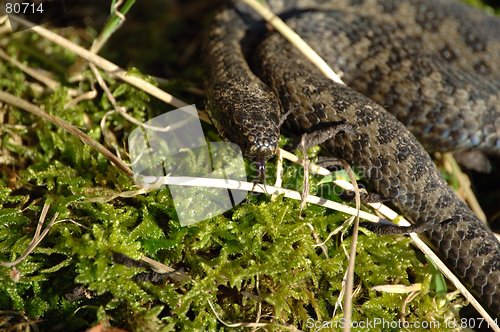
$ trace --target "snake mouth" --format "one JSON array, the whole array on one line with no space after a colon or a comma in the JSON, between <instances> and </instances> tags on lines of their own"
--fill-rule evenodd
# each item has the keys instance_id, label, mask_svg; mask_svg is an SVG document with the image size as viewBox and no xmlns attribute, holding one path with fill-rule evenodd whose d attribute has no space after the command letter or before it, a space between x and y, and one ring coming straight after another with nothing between
<instances>
[{"instance_id":1,"label":"snake mouth","mask_svg":"<svg viewBox=\"0 0 500 332\"><path fill-rule=\"evenodd\" d=\"M250 135L246 138L248 139L247 146L247 154L250 158L255 160L264 162L272 157L277 153L278 147L278 137L273 135L268 137L259 138L258 140L254 135Z\"/></svg>"}]
</instances>

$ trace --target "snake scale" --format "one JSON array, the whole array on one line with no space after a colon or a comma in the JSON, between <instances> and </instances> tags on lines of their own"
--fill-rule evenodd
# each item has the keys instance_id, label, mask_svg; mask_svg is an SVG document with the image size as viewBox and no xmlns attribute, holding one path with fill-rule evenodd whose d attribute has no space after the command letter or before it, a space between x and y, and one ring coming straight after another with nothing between
<instances>
[{"instance_id":1,"label":"snake scale","mask_svg":"<svg viewBox=\"0 0 500 332\"><path fill-rule=\"evenodd\" d=\"M409 1L387 0L271 0L267 2L275 12L283 14L287 21L336 71L341 73L348 88L326 78L291 45L275 32L257 33L264 26L243 6L228 6L215 15L206 39L204 51L209 112L219 131L228 139L240 145L248 157L263 162L276 153L282 114L289 112L283 127L286 134L298 136L308 133L330 133L324 140L324 147L334 155L363 170L367 182L374 192L388 200L413 222L412 231L425 231L447 264L491 313L496 317L500 312L500 246L493 234L456 195L443 179L426 151L441 151L477 149L489 154L500 155L500 20L450 0L417 0Z\"/></svg>"}]
</instances>

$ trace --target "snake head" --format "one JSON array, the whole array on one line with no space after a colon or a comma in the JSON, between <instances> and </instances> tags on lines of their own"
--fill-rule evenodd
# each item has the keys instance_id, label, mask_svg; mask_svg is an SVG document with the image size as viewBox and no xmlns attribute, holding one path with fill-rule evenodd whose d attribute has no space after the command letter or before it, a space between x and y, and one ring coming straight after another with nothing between
<instances>
[{"instance_id":1,"label":"snake head","mask_svg":"<svg viewBox=\"0 0 500 332\"><path fill-rule=\"evenodd\" d=\"M239 106L235 108L233 114L234 133L239 135L240 137L244 153L251 159L256 161L261 160L267 160L272 157L277 153L280 133L279 122L281 112L281 108L276 96L265 86L258 84L259 92L250 93L246 92L246 96L241 98Z\"/></svg>"},{"instance_id":2,"label":"snake head","mask_svg":"<svg viewBox=\"0 0 500 332\"><path fill-rule=\"evenodd\" d=\"M207 108L213 122L223 137L230 141L239 145L246 157L254 161L261 160L267 160L272 157L277 153L280 134L279 125L279 121L281 110L280 105L277 99L266 86L260 85L257 92L250 93L247 91L248 87L243 84L226 84L211 85L208 89L209 104ZM237 91L238 87L241 91Z\"/></svg>"},{"instance_id":3,"label":"snake head","mask_svg":"<svg viewBox=\"0 0 500 332\"><path fill-rule=\"evenodd\" d=\"M245 153L248 157L257 161L265 163L265 161L272 157L276 154L278 147L278 140L279 138L278 133L273 133L265 132L259 131L261 132L254 132L244 135L246 141L244 145L245 147Z\"/></svg>"}]
</instances>

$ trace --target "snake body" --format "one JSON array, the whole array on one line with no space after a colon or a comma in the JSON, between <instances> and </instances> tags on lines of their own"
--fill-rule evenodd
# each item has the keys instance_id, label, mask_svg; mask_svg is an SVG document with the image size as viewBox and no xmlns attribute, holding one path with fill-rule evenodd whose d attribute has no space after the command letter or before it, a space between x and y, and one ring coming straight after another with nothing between
<instances>
[{"instance_id":1,"label":"snake body","mask_svg":"<svg viewBox=\"0 0 500 332\"><path fill-rule=\"evenodd\" d=\"M251 41L255 34L248 14L229 6L215 16L205 44L205 57L209 111L214 122L223 135L241 146L249 157L263 161L275 154L279 135L280 110L290 111L283 127L291 135L331 132L323 146L335 155L364 170L365 178L374 191L391 202L415 224L412 230L425 231L447 264L491 313L496 316L500 313L500 246L493 234L456 195L443 179L425 149L439 151L476 148L490 154L500 155L500 20L449 0L428 1L364 0L304 0L286 1L272 0L268 2L276 12L289 13L288 23L318 51L336 71L341 72L348 87L333 82L325 77L292 46L276 33L270 33L255 46ZM346 127L350 130L327 130Z\"/></svg>"}]
</instances>

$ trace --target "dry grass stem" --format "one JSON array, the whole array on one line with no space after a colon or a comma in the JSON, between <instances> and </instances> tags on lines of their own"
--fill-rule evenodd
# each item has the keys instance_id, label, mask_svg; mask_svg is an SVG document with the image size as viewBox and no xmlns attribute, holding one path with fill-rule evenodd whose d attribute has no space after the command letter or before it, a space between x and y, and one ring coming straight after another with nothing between
<instances>
[{"instance_id":1,"label":"dry grass stem","mask_svg":"<svg viewBox=\"0 0 500 332\"><path fill-rule=\"evenodd\" d=\"M251 191L261 193L267 193L271 195L276 194L282 194L286 197L298 200L301 200L301 193L292 190L266 185L228 179L205 178L195 177L189 177L169 176L161 177L145 176L138 179L145 184L143 190L149 190L147 183L153 184L155 188L162 185L177 185L193 187L202 187L223 188L227 189ZM319 197L312 195L308 195L307 202L351 215L355 216L359 213L355 208ZM372 214L363 211L359 211L360 218L374 222L379 222L380 218ZM115 198L122 196L119 194L114 196ZM126 192L128 196L131 192ZM101 198L107 200L111 198Z\"/></svg>"},{"instance_id":2,"label":"dry grass stem","mask_svg":"<svg viewBox=\"0 0 500 332\"><path fill-rule=\"evenodd\" d=\"M337 83L344 84L340 78L320 56L294 31L284 22L264 5L255 0L241 0L253 9L275 29L281 34L293 45L302 52L305 57L317 66L320 71L327 77Z\"/></svg>"},{"instance_id":3,"label":"dry grass stem","mask_svg":"<svg viewBox=\"0 0 500 332\"><path fill-rule=\"evenodd\" d=\"M38 70L31 68L8 55L1 47L0 50L0 58L1 58L9 62L16 67L28 75L47 86L51 90L55 90L60 87L60 83L53 79L48 75ZM69 90L70 94L75 93L75 90Z\"/></svg>"},{"instance_id":4,"label":"dry grass stem","mask_svg":"<svg viewBox=\"0 0 500 332\"><path fill-rule=\"evenodd\" d=\"M461 195L479 219L487 223L487 218L471 188L471 183L469 178L466 174L462 172L458 164L455 159L451 153L444 153L442 155L446 171L456 175L459 185L459 189L462 194Z\"/></svg>"},{"instance_id":5,"label":"dry grass stem","mask_svg":"<svg viewBox=\"0 0 500 332\"><path fill-rule=\"evenodd\" d=\"M130 74L115 64L102 57L99 56L59 35L51 31L40 26L35 26L31 23L19 17L11 15L10 19L24 26L29 27L31 31L52 42L74 53L89 62L94 64L111 75L153 96L158 99L163 101L175 107L180 108L189 105L141 78ZM209 119L204 119L209 122Z\"/></svg>"},{"instance_id":6,"label":"dry grass stem","mask_svg":"<svg viewBox=\"0 0 500 332\"><path fill-rule=\"evenodd\" d=\"M0 101L1 101L29 112L61 128L80 139L83 143L88 145L103 155L120 169L130 176L134 175L132 171L124 162L98 142L94 140L89 136L71 124L59 118L47 113L39 107L24 100L8 93L0 91Z\"/></svg>"},{"instance_id":7,"label":"dry grass stem","mask_svg":"<svg viewBox=\"0 0 500 332\"><path fill-rule=\"evenodd\" d=\"M46 203L43 207L37 225L35 232L32 239L30 243L26 249L16 260L8 262L0 262L0 266L10 267L14 267L20 263L33 252L40 243L46 236L53 226L57 224L62 222L69 221L81 227L87 228L86 227L77 222L70 219L66 219L56 220L59 214L55 213L52 219L42 231L43 226L45 222L50 205Z\"/></svg>"},{"instance_id":8,"label":"dry grass stem","mask_svg":"<svg viewBox=\"0 0 500 332\"><path fill-rule=\"evenodd\" d=\"M355 216L351 245L348 262L349 264L347 269L345 285L346 289L344 297L344 318L346 323L343 331L350 331L352 316L352 304L353 296L354 276L356 252L359 227L359 221L361 204L360 193L354 173L348 163L341 159L344 168L348 175L355 192L355 201L357 214Z\"/></svg>"}]
</instances>

